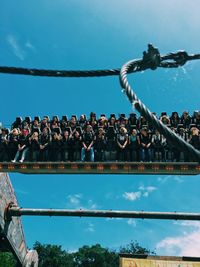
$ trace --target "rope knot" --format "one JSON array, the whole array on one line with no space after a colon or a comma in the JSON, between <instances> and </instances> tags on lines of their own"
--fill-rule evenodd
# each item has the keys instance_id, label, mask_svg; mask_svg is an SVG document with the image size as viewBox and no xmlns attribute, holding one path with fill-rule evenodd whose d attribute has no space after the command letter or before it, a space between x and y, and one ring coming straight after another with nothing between
<instances>
[{"instance_id":1,"label":"rope knot","mask_svg":"<svg viewBox=\"0 0 200 267\"><path fill-rule=\"evenodd\" d=\"M175 54L174 54L173 58L175 62L176 60L176 63L180 66L184 65L187 61L189 57L186 51L180 50L182 51L179 51Z\"/></svg>"},{"instance_id":2,"label":"rope knot","mask_svg":"<svg viewBox=\"0 0 200 267\"><path fill-rule=\"evenodd\" d=\"M152 69L153 70L154 70L160 65L161 59L159 50L152 45L153 44L148 44L148 48L147 53L145 50L143 53L143 62L146 68L147 67L148 67Z\"/></svg>"},{"instance_id":3,"label":"rope knot","mask_svg":"<svg viewBox=\"0 0 200 267\"><path fill-rule=\"evenodd\" d=\"M161 66L164 67L177 67L182 66L189 60L191 60L191 56L188 55L186 51L182 50L179 51L175 53L171 53L165 56L162 62L161 61Z\"/></svg>"}]
</instances>

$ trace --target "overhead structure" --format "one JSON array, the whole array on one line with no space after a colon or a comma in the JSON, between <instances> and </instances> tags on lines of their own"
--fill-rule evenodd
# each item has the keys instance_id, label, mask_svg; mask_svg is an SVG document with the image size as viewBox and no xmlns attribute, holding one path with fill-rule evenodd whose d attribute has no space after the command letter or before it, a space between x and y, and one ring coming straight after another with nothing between
<instances>
[{"instance_id":1,"label":"overhead structure","mask_svg":"<svg viewBox=\"0 0 200 267\"><path fill-rule=\"evenodd\" d=\"M37 162L15 163L8 163L4 162L0 164L0 172L8 172L28 174L98 174L136 174L167 175L196 175L200 174L200 164L197 162Z\"/></svg>"},{"instance_id":2,"label":"overhead structure","mask_svg":"<svg viewBox=\"0 0 200 267\"><path fill-rule=\"evenodd\" d=\"M80 211L64 210L49 210L21 209L18 205L11 183L6 172L35 173L68 173L75 174L79 173L104 174L185 174L200 174L200 152L177 135L168 128L153 115L135 94L128 82L127 74L148 69L154 70L159 67L164 68L176 68L184 65L187 61L200 59L200 54L189 55L184 51L179 51L175 53L170 53L166 55L161 55L158 49L149 44L148 50L143 52L143 58L130 61L125 64L121 69L117 69L80 71L45 70L0 66L0 73L55 77L97 77L115 75L120 76L120 83L132 106L165 137L170 144L186 154L195 162L186 162L174 163L169 162L157 163L102 162L92 163L65 163L61 162L57 163L50 162L40 163L8 163L4 162L0 163L0 250L5 251L12 251L21 267L38 267L38 256L36 251L29 251L26 245L23 233L20 217L24 215L61 216L111 217L132 218L190 220L200 220L200 213L179 213L175 212L171 213L162 212L112 211L92 211L84 210Z\"/></svg>"}]
</instances>

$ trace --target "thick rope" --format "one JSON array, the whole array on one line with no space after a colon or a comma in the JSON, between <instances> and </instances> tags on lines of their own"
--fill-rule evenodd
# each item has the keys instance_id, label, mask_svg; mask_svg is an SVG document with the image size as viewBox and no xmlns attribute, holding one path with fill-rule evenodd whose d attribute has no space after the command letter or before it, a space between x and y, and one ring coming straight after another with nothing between
<instances>
[{"instance_id":1,"label":"thick rope","mask_svg":"<svg viewBox=\"0 0 200 267\"><path fill-rule=\"evenodd\" d=\"M174 133L171 129L166 126L159 120L150 111L140 100L132 89L128 82L127 75L130 69L136 69L138 65L136 60L132 60L123 65L120 72L120 83L130 102L137 111L149 122L165 137L170 144L186 154L187 154L191 157L190 158L196 161L200 162L200 152L191 145ZM154 60L153 58L152 62L152 66L156 67L156 63L159 67L163 63L158 61L160 60ZM183 61L176 62L178 66L179 65L185 64L183 58ZM169 63L170 67L172 62L168 62L163 64L165 65Z\"/></svg>"},{"instance_id":2,"label":"thick rope","mask_svg":"<svg viewBox=\"0 0 200 267\"><path fill-rule=\"evenodd\" d=\"M159 51L151 45L149 44L148 53L144 52L144 55L142 59L135 60L137 63L137 69L131 68L128 71L128 73L145 70L150 68L155 70L157 67L170 68L175 68L184 65L187 61L191 60L200 59L200 54L189 55L184 51L179 51L175 53L171 53L166 55L160 56ZM113 69L97 70L54 70L42 69L24 68L14 67L0 66L0 73L12 74L25 75L37 76L58 77L92 77L111 76L115 76L120 74L120 68ZM155 63L152 61L152 57L156 58Z\"/></svg>"}]
</instances>

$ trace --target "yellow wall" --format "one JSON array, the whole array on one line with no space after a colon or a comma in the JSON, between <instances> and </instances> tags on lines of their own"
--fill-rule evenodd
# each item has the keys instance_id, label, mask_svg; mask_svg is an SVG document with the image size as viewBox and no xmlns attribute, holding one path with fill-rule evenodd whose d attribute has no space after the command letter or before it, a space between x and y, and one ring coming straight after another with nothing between
<instances>
[{"instance_id":1,"label":"yellow wall","mask_svg":"<svg viewBox=\"0 0 200 267\"><path fill-rule=\"evenodd\" d=\"M147 259L143 259L125 258L121 258L120 261L120 267L200 267L200 262L182 261L175 261L161 260L157 260L151 259L153 260Z\"/></svg>"}]
</instances>

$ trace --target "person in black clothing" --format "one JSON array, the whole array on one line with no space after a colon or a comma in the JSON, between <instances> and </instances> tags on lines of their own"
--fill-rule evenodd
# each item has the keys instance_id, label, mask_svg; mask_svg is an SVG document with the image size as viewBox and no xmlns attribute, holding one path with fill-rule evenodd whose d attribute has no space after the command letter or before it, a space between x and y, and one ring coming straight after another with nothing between
<instances>
[{"instance_id":1,"label":"person in black clothing","mask_svg":"<svg viewBox=\"0 0 200 267\"><path fill-rule=\"evenodd\" d=\"M71 154L72 146L72 139L68 131L65 131L63 135L63 138L62 143L63 141L62 148L62 155L63 161L72 161L72 152Z\"/></svg>"},{"instance_id":2,"label":"person in black clothing","mask_svg":"<svg viewBox=\"0 0 200 267\"><path fill-rule=\"evenodd\" d=\"M117 148L116 141L116 130L115 126L109 126L107 130L105 135L106 141L105 156L105 160L108 161L112 161L116 160L116 146Z\"/></svg>"},{"instance_id":3,"label":"person in black clothing","mask_svg":"<svg viewBox=\"0 0 200 267\"><path fill-rule=\"evenodd\" d=\"M180 160L180 149L176 147L178 146L172 145L171 145L172 151L173 152L172 155L173 162L179 162ZM171 128L175 133L183 138L184 138L182 134L179 134L182 132L180 130L180 133L179 133L177 129L173 128Z\"/></svg>"},{"instance_id":4,"label":"person in black clothing","mask_svg":"<svg viewBox=\"0 0 200 267\"><path fill-rule=\"evenodd\" d=\"M189 130L182 127L178 127L177 131L177 135L181 137L184 141L188 142L189 140ZM179 148L178 156L176 156L174 157L179 159L179 161L185 162L183 161L188 161L188 154L186 153L183 152L185 151L180 151L180 150Z\"/></svg>"},{"instance_id":5,"label":"person in black clothing","mask_svg":"<svg viewBox=\"0 0 200 267\"><path fill-rule=\"evenodd\" d=\"M132 125L136 126L137 124L137 117L135 113L131 113L128 119L128 123L131 127L131 125L134 126Z\"/></svg>"},{"instance_id":6,"label":"person in black clothing","mask_svg":"<svg viewBox=\"0 0 200 267\"><path fill-rule=\"evenodd\" d=\"M51 161L61 161L62 155L62 145L63 147L62 137L60 133L56 132L54 132L50 146L50 157Z\"/></svg>"},{"instance_id":7,"label":"person in black clothing","mask_svg":"<svg viewBox=\"0 0 200 267\"><path fill-rule=\"evenodd\" d=\"M194 126L191 130L191 136L189 142L195 149L200 150L200 136L199 131L200 133L199 129L198 129L195 127Z\"/></svg>"},{"instance_id":8,"label":"person in black clothing","mask_svg":"<svg viewBox=\"0 0 200 267\"><path fill-rule=\"evenodd\" d=\"M1 130L0 139L0 162L7 161L8 161L8 133L7 129L3 129Z\"/></svg>"},{"instance_id":9,"label":"person in black clothing","mask_svg":"<svg viewBox=\"0 0 200 267\"><path fill-rule=\"evenodd\" d=\"M41 122L40 127L41 132L43 132L44 127L45 128L49 128L50 126L49 120L48 116L44 116Z\"/></svg>"},{"instance_id":10,"label":"person in black clothing","mask_svg":"<svg viewBox=\"0 0 200 267\"><path fill-rule=\"evenodd\" d=\"M200 111L194 111L192 118L192 122L191 120L192 124L193 124L197 125L195 126L200 129Z\"/></svg>"},{"instance_id":11,"label":"person in black clothing","mask_svg":"<svg viewBox=\"0 0 200 267\"><path fill-rule=\"evenodd\" d=\"M68 119L66 115L62 116L62 119L60 121L60 125L62 132L64 132L68 126Z\"/></svg>"},{"instance_id":12,"label":"person in black clothing","mask_svg":"<svg viewBox=\"0 0 200 267\"><path fill-rule=\"evenodd\" d=\"M162 143L164 151L164 161L169 162L173 161L173 148L171 144L167 141L165 137L163 137Z\"/></svg>"},{"instance_id":13,"label":"person in black clothing","mask_svg":"<svg viewBox=\"0 0 200 267\"><path fill-rule=\"evenodd\" d=\"M14 128L10 134L8 140L8 148L9 158L10 162L12 160L14 160L14 158L17 152L18 148L19 132L17 128Z\"/></svg>"},{"instance_id":14,"label":"person in black clothing","mask_svg":"<svg viewBox=\"0 0 200 267\"><path fill-rule=\"evenodd\" d=\"M148 126L148 121L143 117L145 116L140 116L137 121L137 126L138 130L142 129L144 127Z\"/></svg>"},{"instance_id":15,"label":"person in black clothing","mask_svg":"<svg viewBox=\"0 0 200 267\"><path fill-rule=\"evenodd\" d=\"M101 114L100 119L98 121L98 126L97 124L98 127L96 129L97 134L99 132L99 128L103 128L105 130L106 129L108 125L108 121L105 115L106 114Z\"/></svg>"},{"instance_id":16,"label":"person in black clothing","mask_svg":"<svg viewBox=\"0 0 200 267\"><path fill-rule=\"evenodd\" d=\"M200 132L198 128L194 127L192 127L190 131L191 131L191 135L189 141L190 144L196 149L200 151ZM189 157L187 157L186 160L189 161L193 161L193 158Z\"/></svg>"},{"instance_id":17,"label":"person in black clothing","mask_svg":"<svg viewBox=\"0 0 200 267\"><path fill-rule=\"evenodd\" d=\"M118 121L118 131L120 131L120 128L123 127L127 130L129 128L128 121L128 120L125 116L125 114L121 114Z\"/></svg>"},{"instance_id":18,"label":"person in black clothing","mask_svg":"<svg viewBox=\"0 0 200 267\"><path fill-rule=\"evenodd\" d=\"M152 144L151 137L146 128L142 128L144 129L141 129L140 136L140 160L143 161L149 161L153 160L151 158L151 155L152 151L151 153Z\"/></svg>"},{"instance_id":19,"label":"person in black clothing","mask_svg":"<svg viewBox=\"0 0 200 267\"><path fill-rule=\"evenodd\" d=\"M39 140L39 136L38 132L33 132L32 136L29 138L29 142L30 156L30 161L37 162L39 159L40 145Z\"/></svg>"},{"instance_id":20,"label":"person in black clothing","mask_svg":"<svg viewBox=\"0 0 200 267\"><path fill-rule=\"evenodd\" d=\"M15 121L12 125L11 128L12 130L16 128L17 129L21 129L22 127L22 122L23 122L21 117L17 117Z\"/></svg>"},{"instance_id":21,"label":"person in black clothing","mask_svg":"<svg viewBox=\"0 0 200 267\"><path fill-rule=\"evenodd\" d=\"M104 161L105 144L105 133L103 128L99 128L98 131L98 133L95 138L94 145L94 160L97 161Z\"/></svg>"},{"instance_id":22,"label":"person in black clothing","mask_svg":"<svg viewBox=\"0 0 200 267\"><path fill-rule=\"evenodd\" d=\"M114 114L110 114L113 115L109 118L108 123L107 131L108 129L108 128L112 126L115 132L117 129L117 125L116 116L115 118Z\"/></svg>"},{"instance_id":23,"label":"person in black clothing","mask_svg":"<svg viewBox=\"0 0 200 267\"><path fill-rule=\"evenodd\" d=\"M117 136L117 160L122 161L127 161L127 156L128 140L128 136L127 131L125 127L121 127L118 135Z\"/></svg>"},{"instance_id":24,"label":"person in black clothing","mask_svg":"<svg viewBox=\"0 0 200 267\"><path fill-rule=\"evenodd\" d=\"M132 162L138 161L139 143L139 138L137 132L137 130L135 129L133 129L130 136L129 137L129 147L130 157L130 161L134 161Z\"/></svg>"},{"instance_id":25,"label":"person in black clothing","mask_svg":"<svg viewBox=\"0 0 200 267\"><path fill-rule=\"evenodd\" d=\"M48 161L49 159L49 146L51 142L50 128L46 127L45 128L44 127L41 135L40 138L40 160L43 161Z\"/></svg>"},{"instance_id":26,"label":"person in black clothing","mask_svg":"<svg viewBox=\"0 0 200 267\"><path fill-rule=\"evenodd\" d=\"M82 138L79 132L80 131L75 131L74 135L73 135L72 139L71 143L72 142L71 146L72 148L72 157L73 161L80 161L81 157L82 142Z\"/></svg>"},{"instance_id":27,"label":"person in black clothing","mask_svg":"<svg viewBox=\"0 0 200 267\"><path fill-rule=\"evenodd\" d=\"M80 117L79 122L78 120L78 125L83 129L85 129L86 123L87 122L86 117L83 113Z\"/></svg>"},{"instance_id":28,"label":"person in black clothing","mask_svg":"<svg viewBox=\"0 0 200 267\"><path fill-rule=\"evenodd\" d=\"M18 141L18 149L16 154L14 160L12 160L12 162L16 162L18 160L22 163L27 158L27 154L29 149L29 141L28 139L29 131L25 129L22 129L19 136Z\"/></svg>"},{"instance_id":29,"label":"person in black clothing","mask_svg":"<svg viewBox=\"0 0 200 267\"><path fill-rule=\"evenodd\" d=\"M163 124L168 125L170 124L170 120L168 116L166 115L164 115L160 117L160 120Z\"/></svg>"},{"instance_id":30,"label":"person in black clothing","mask_svg":"<svg viewBox=\"0 0 200 267\"><path fill-rule=\"evenodd\" d=\"M97 132L98 128L98 124L96 116L97 115L93 112L90 113L90 118L88 122L86 123L87 127L89 125L91 125L94 132Z\"/></svg>"},{"instance_id":31,"label":"person in black clothing","mask_svg":"<svg viewBox=\"0 0 200 267\"><path fill-rule=\"evenodd\" d=\"M85 133L83 135L83 140L82 144L83 146L81 152L81 161L94 161L94 151L93 147L94 141L94 134L91 125L87 125L87 127Z\"/></svg>"},{"instance_id":32,"label":"person in black clothing","mask_svg":"<svg viewBox=\"0 0 200 267\"><path fill-rule=\"evenodd\" d=\"M77 125L77 121L75 116L72 116L70 120L68 125L71 129L71 134L74 134L76 130Z\"/></svg>"},{"instance_id":33,"label":"person in black clothing","mask_svg":"<svg viewBox=\"0 0 200 267\"><path fill-rule=\"evenodd\" d=\"M170 118L170 123L172 127L177 128L178 124L180 124L180 119L178 113L179 112L174 111L176 112L172 112L172 114Z\"/></svg>"},{"instance_id":34,"label":"person in black clothing","mask_svg":"<svg viewBox=\"0 0 200 267\"><path fill-rule=\"evenodd\" d=\"M36 132L40 133L40 124L38 119L34 119L33 123L31 127L31 133L34 134L32 133Z\"/></svg>"},{"instance_id":35,"label":"person in black clothing","mask_svg":"<svg viewBox=\"0 0 200 267\"><path fill-rule=\"evenodd\" d=\"M183 127L185 128L189 128L189 126L191 123L191 118L188 112L186 111L184 111L182 115L180 121L182 125L183 123Z\"/></svg>"},{"instance_id":36,"label":"person in black clothing","mask_svg":"<svg viewBox=\"0 0 200 267\"><path fill-rule=\"evenodd\" d=\"M60 129L60 123L58 117L59 116L53 116L52 120L50 124L50 128L52 133L56 132L59 127Z\"/></svg>"},{"instance_id":37,"label":"person in black clothing","mask_svg":"<svg viewBox=\"0 0 200 267\"><path fill-rule=\"evenodd\" d=\"M161 162L162 161L164 156L164 152L163 141L164 141L163 137L158 131L157 129L154 134L152 136L152 152L153 152L152 154L153 158L152 160L157 162Z\"/></svg>"}]
</instances>

